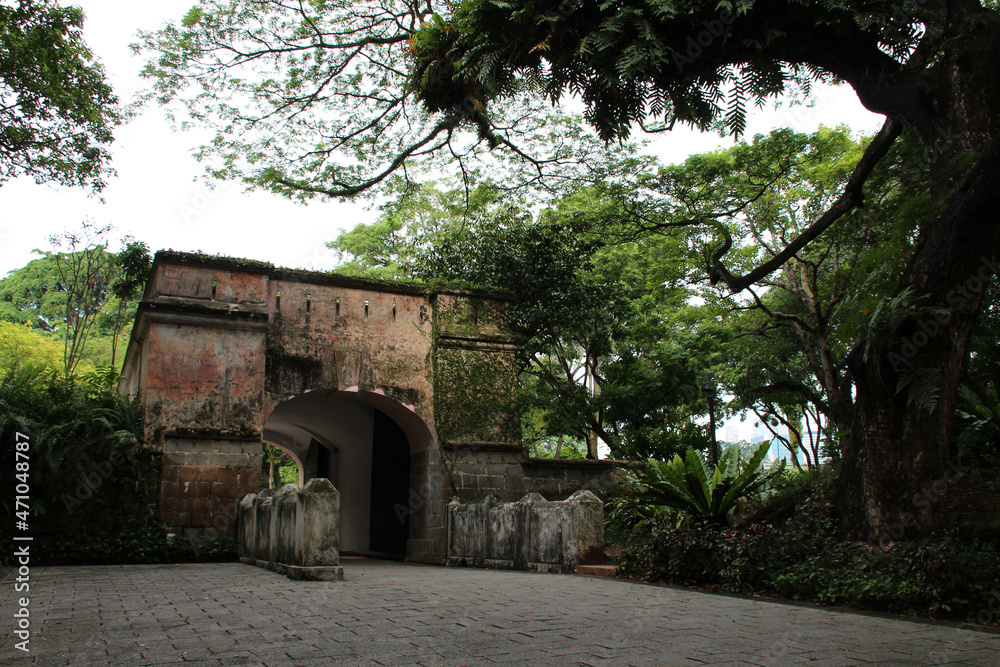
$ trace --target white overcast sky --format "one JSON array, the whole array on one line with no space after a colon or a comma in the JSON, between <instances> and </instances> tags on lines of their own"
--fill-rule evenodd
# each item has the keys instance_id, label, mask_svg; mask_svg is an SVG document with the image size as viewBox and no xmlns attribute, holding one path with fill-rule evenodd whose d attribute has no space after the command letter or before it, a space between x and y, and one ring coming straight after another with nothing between
<instances>
[{"instance_id":1,"label":"white overcast sky","mask_svg":"<svg viewBox=\"0 0 1000 667\"><path fill-rule=\"evenodd\" d=\"M84 218L115 225L118 237L128 234L147 243L153 251L168 248L265 260L281 266L324 270L332 267L334 257L322 244L355 225L375 218L364 205L317 201L303 206L266 193L244 193L238 184L218 183L212 191L201 180L202 168L191 155L200 140L193 132L172 132L161 108L152 107L119 132L112 148L113 164L118 173L103 193L104 203L82 191L38 185L26 179L7 182L0 189L0 277L33 259L32 248L47 248L50 235L77 228ZM123 2L119 0L76 0L86 13L85 38L97 57L103 62L115 91L126 102L143 84L137 75L142 62L127 49L139 29L152 29L184 15L194 0L159 0L155 2ZM823 89L819 93L814 106L758 111L750 119L748 136L786 125L800 131L813 131L821 124L829 126L846 123L859 132L874 133L882 119L863 110L850 89ZM666 163L681 161L686 155L733 143L712 135L702 135L683 129L671 133L656 144L660 159Z\"/></svg>"}]
</instances>

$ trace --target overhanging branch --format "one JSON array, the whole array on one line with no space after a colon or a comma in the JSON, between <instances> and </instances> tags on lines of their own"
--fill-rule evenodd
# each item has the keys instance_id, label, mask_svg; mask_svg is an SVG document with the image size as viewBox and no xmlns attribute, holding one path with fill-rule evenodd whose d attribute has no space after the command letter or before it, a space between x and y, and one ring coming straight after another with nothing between
<instances>
[{"instance_id":1,"label":"overhanging branch","mask_svg":"<svg viewBox=\"0 0 1000 667\"><path fill-rule=\"evenodd\" d=\"M881 129L871 142L845 185L843 194L835 201L827 211L780 252L762 265L744 276L738 277L732 275L722 262L723 257L732 245L732 240L722 224L717 225L725 234L723 245L713 254L710 278L712 285L722 280L734 294L742 291L779 268L842 216L864 203L863 186L874 168L886 154L902 130L902 125L894 119L887 118Z\"/></svg>"}]
</instances>

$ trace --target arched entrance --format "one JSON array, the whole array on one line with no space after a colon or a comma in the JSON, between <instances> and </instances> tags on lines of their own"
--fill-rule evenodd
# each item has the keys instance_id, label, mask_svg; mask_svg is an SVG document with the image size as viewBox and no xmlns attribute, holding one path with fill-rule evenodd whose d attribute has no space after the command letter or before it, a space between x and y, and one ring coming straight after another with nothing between
<instances>
[{"instance_id":1,"label":"arched entrance","mask_svg":"<svg viewBox=\"0 0 1000 667\"><path fill-rule=\"evenodd\" d=\"M399 558L406 557L408 540L418 536L425 514L424 502L415 503L413 498L423 498L427 487L426 466L416 465L425 458L433 438L422 420L404 405L378 392L322 390L304 393L277 404L264 423L263 440L287 450L298 461L301 484L314 477L328 477L340 493L341 509L340 552Z\"/></svg>"}]
</instances>

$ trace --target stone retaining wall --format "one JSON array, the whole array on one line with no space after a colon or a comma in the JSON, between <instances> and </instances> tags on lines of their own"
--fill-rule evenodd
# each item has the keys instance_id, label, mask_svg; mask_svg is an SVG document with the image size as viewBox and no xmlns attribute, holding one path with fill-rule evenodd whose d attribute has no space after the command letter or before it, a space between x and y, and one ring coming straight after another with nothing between
<instances>
[{"instance_id":1,"label":"stone retaining wall","mask_svg":"<svg viewBox=\"0 0 1000 667\"><path fill-rule=\"evenodd\" d=\"M464 504L454 499L448 506L449 535L448 544L448 564L505 569L521 569L554 572L574 572L579 564L598 561L603 557L604 537L604 517L603 502L589 491L582 489L563 501L548 501L538 493L531 493L514 503L503 503L490 498L478 503Z\"/></svg>"},{"instance_id":2,"label":"stone retaining wall","mask_svg":"<svg viewBox=\"0 0 1000 667\"><path fill-rule=\"evenodd\" d=\"M450 494L463 502L478 502L490 495L504 502L515 501L526 493L538 493L549 499L562 500L579 490L587 489L601 500L605 500L616 491L624 471L634 462L606 460L551 459L526 458L524 445L513 443L475 442L448 442L441 448L446 467Z\"/></svg>"},{"instance_id":3,"label":"stone retaining wall","mask_svg":"<svg viewBox=\"0 0 1000 667\"><path fill-rule=\"evenodd\" d=\"M617 490L623 472L631 462L606 460L550 459L531 458L523 461L523 487L526 492L533 492L541 494L547 498L559 500L566 498L576 491L585 489L590 491L600 499L605 500Z\"/></svg>"},{"instance_id":4,"label":"stone retaining wall","mask_svg":"<svg viewBox=\"0 0 1000 667\"><path fill-rule=\"evenodd\" d=\"M238 513L238 543L240 558L242 562L274 570L294 579L337 580L344 578L339 563L340 509L339 493L328 479L315 478L308 481L301 490L294 484L287 484L275 493L270 488L258 494L248 494L240 501Z\"/></svg>"}]
</instances>

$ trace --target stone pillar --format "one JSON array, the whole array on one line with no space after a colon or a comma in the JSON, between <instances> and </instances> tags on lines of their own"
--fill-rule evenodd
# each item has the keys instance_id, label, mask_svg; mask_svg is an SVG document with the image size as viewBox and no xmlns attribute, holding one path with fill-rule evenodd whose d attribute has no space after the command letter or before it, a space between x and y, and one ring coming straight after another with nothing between
<instances>
[{"instance_id":1,"label":"stone pillar","mask_svg":"<svg viewBox=\"0 0 1000 667\"><path fill-rule=\"evenodd\" d=\"M572 547L577 556L577 564L605 563L604 548L605 544L604 539L604 503L594 494L588 490L580 490L571 495L565 502L572 505L574 514L574 523L576 527L576 543Z\"/></svg>"},{"instance_id":2,"label":"stone pillar","mask_svg":"<svg viewBox=\"0 0 1000 667\"><path fill-rule=\"evenodd\" d=\"M294 484L286 484L275 494L268 490L259 494L247 494L240 503L239 545L241 561L274 570L294 579L325 580L343 580L343 570L339 565L340 508L339 493L330 481L324 478L313 478L301 490Z\"/></svg>"},{"instance_id":3,"label":"stone pillar","mask_svg":"<svg viewBox=\"0 0 1000 667\"><path fill-rule=\"evenodd\" d=\"M299 494L301 505L301 512L298 523L299 543L301 550L300 563L306 567L334 566L339 564L340 508L339 493L330 481L324 478L315 478L308 481Z\"/></svg>"}]
</instances>

